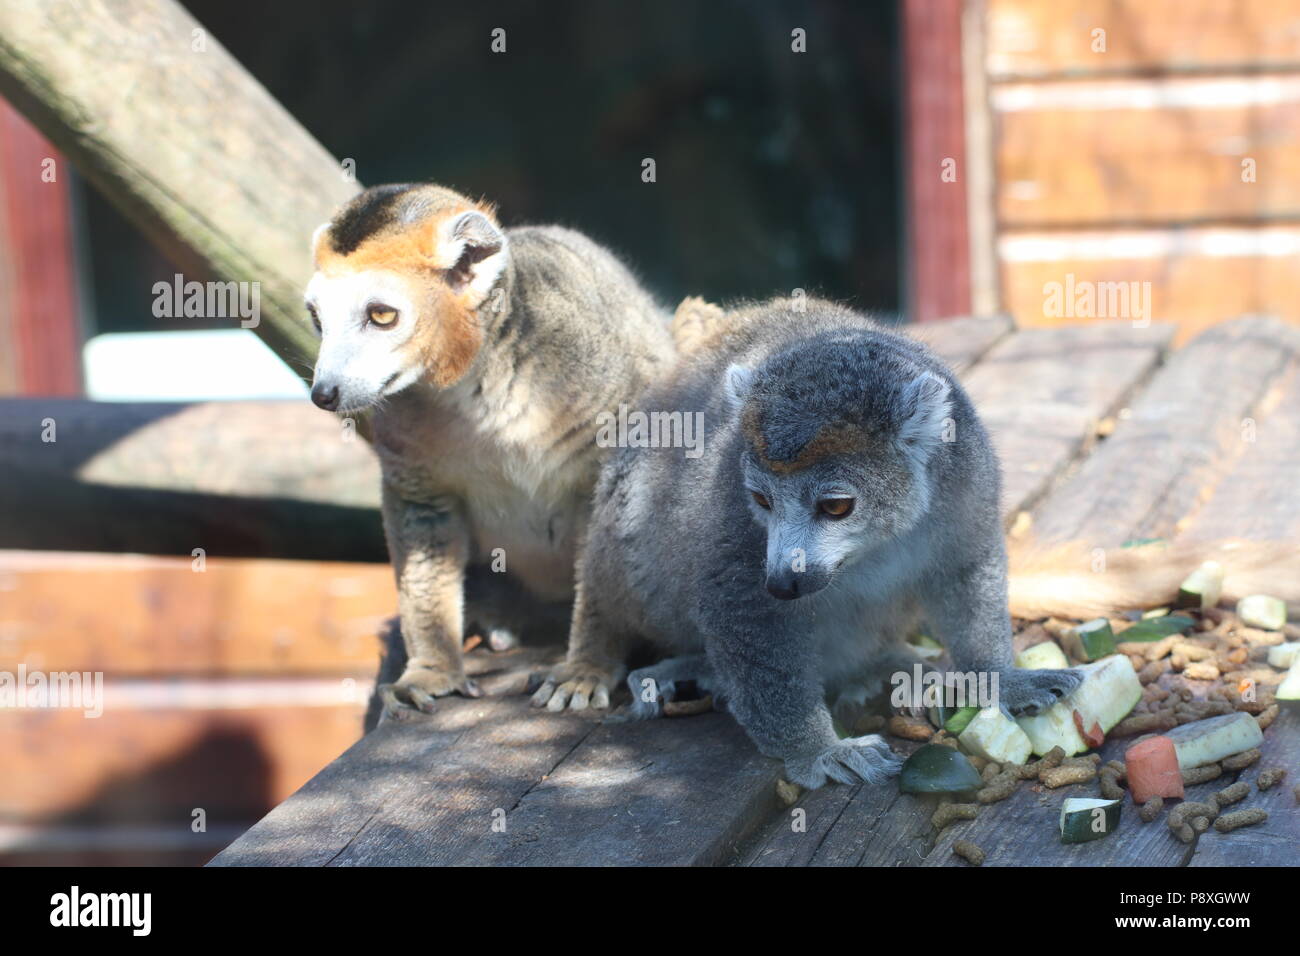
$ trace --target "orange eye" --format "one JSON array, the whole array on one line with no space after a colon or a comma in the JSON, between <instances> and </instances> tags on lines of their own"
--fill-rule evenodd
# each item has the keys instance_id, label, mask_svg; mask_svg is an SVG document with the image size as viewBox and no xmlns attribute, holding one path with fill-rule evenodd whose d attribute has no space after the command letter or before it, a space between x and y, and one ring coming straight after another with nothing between
<instances>
[{"instance_id":1,"label":"orange eye","mask_svg":"<svg viewBox=\"0 0 1300 956\"><path fill-rule=\"evenodd\" d=\"M835 519L847 517L853 510L856 499L848 498L838 498L834 499L822 499L817 506L820 513Z\"/></svg>"},{"instance_id":2,"label":"orange eye","mask_svg":"<svg viewBox=\"0 0 1300 956\"><path fill-rule=\"evenodd\" d=\"M760 493L755 491L751 491L751 495L756 504L765 510L771 510L771 503L765 496Z\"/></svg>"},{"instance_id":3,"label":"orange eye","mask_svg":"<svg viewBox=\"0 0 1300 956\"><path fill-rule=\"evenodd\" d=\"M396 323L398 315L397 311L385 305L376 304L369 307L367 311L368 318L371 323L377 326L384 327L389 327Z\"/></svg>"}]
</instances>

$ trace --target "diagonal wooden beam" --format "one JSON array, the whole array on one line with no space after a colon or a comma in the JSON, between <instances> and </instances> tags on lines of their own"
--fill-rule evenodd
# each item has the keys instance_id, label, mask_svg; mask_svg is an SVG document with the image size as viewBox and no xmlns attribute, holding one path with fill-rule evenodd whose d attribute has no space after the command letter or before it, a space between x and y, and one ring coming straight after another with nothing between
<instances>
[{"instance_id":1,"label":"diagonal wooden beam","mask_svg":"<svg viewBox=\"0 0 1300 956\"><path fill-rule=\"evenodd\" d=\"M309 374L316 341L302 315L301 290L310 273L309 239L314 229L360 187L346 178L339 163L192 17L173 0L0 0L0 92L22 111L163 252L197 277L260 283L261 317L254 331L300 374ZM33 184L39 184L40 168L31 170Z\"/></svg>"}]
</instances>

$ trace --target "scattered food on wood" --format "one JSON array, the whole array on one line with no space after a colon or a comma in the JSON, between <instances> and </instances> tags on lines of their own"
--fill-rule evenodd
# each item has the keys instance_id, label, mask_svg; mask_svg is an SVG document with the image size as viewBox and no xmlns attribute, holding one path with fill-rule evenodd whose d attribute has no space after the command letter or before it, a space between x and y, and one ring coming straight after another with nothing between
<instances>
[{"instance_id":1,"label":"scattered food on wood","mask_svg":"<svg viewBox=\"0 0 1300 956\"><path fill-rule=\"evenodd\" d=\"M990 706L981 710L972 718L959 736L959 741L965 750L999 763L1024 764L1028 759L1033 749L1030 739L1017 723L1003 714L998 706Z\"/></svg>"},{"instance_id":2,"label":"scattered food on wood","mask_svg":"<svg viewBox=\"0 0 1300 956\"><path fill-rule=\"evenodd\" d=\"M1019 777L1015 767L1003 771L987 783L985 787L976 793L976 798L979 803L986 804L997 802L1008 798L1014 793L1019 782Z\"/></svg>"},{"instance_id":3,"label":"scattered food on wood","mask_svg":"<svg viewBox=\"0 0 1300 956\"><path fill-rule=\"evenodd\" d=\"M783 779L778 779L776 783L776 792L779 802L786 807L791 807L797 802L802 792L802 788L798 785Z\"/></svg>"},{"instance_id":4,"label":"scattered food on wood","mask_svg":"<svg viewBox=\"0 0 1300 956\"><path fill-rule=\"evenodd\" d=\"M711 695L706 696L692 700L672 701L665 701L663 705L663 716L668 717L678 717L693 716L713 711L713 699Z\"/></svg>"},{"instance_id":5,"label":"scattered food on wood","mask_svg":"<svg viewBox=\"0 0 1300 956\"><path fill-rule=\"evenodd\" d=\"M1164 803L1162 797L1157 796L1143 803L1139 812L1139 816L1143 821L1148 823L1154 821L1160 814L1163 810Z\"/></svg>"},{"instance_id":6,"label":"scattered food on wood","mask_svg":"<svg viewBox=\"0 0 1300 956\"><path fill-rule=\"evenodd\" d=\"M1042 771L1039 776L1039 780L1048 788L1054 789L1070 784L1087 782L1096 778L1097 772L1095 766L1080 764L1059 767Z\"/></svg>"},{"instance_id":7,"label":"scattered food on wood","mask_svg":"<svg viewBox=\"0 0 1300 956\"><path fill-rule=\"evenodd\" d=\"M972 820L977 817L979 808L978 804L949 803L939 807L931 818L932 825L938 830L942 830L952 823L961 820Z\"/></svg>"},{"instance_id":8,"label":"scattered food on wood","mask_svg":"<svg viewBox=\"0 0 1300 956\"><path fill-rule=\"evenodd\" d=\"M1250 794L1250 785L1243 781L1239 781L1214 794L1212 798L1215 803L1220 809L1238 802Z\"/></svg>"},{"instance_id":9,"label":"scattered food on wood","mask_svg":"<svg viewBox=\"0 0 1300 956\"><path fill-rule=\"evenodd\" d=\"M1238 601L1236 608L1237 615L1245 625L1269 631L1278 631L1286 624L1287 616L1286 602L1278 598L1266 595L1257 594L1244 597Z\"/></svg>"},{"instance_id":10,"label":"scattered food on wood","mask_svg":"<svg viewBox=\"0 0 1300 956\"><path fill-rule=\"evenodd\" d=\"M1195 785L1216 779L1222 775L1222 768L1217 764L1209 764L1203 766L1181 771L1181 775L1185 786Z\"/></svg>"},{"instance_id":11,"label":"scattered food on wood","mask_svg":"<svg viewBox=\"0 0 1300 956\"><path fill-rule=\"evenodd\" d=\"M1063 801L1059 822L1062 843L1070 844L1086 842L1107 836L1118 828L1121 809L1121 799L1068 798Z\"/></svg>"},{"instance_id":12,"label":"scattered food on wood","mask_svg":"<svg viewBox=\"0 0 1300 956\"><path fill-rule=\"evenodd\" d=\"M1106 618L1097 618L1082 623L1065 631L1061 639L1063 648L1070 656L1079 661L1092 662L1114 653L1116 649L1113 629Z\"/></svg>"},{"instance_id":13,"label":"scattered food on wood","mask_svg":"<svg viewBox=\"0 0 1300 956\"><path fill-rule=\"evenodd\" d=\"M1261 758L1261 751L1257 748L1253 748L1224 759L1221 764L1225 770L1234 771L1243 769L1253 764Z\"/></svg>"},{"instance_id":14,"label":"scattered food on wood","mask_svg":"<svg viewBox=\"0 0 1300 956\"><path fill-rule=\"evenodd\" d=\"M1219 716L1186 724L1169 731L1167 735L1175 743L1179 766L1185 770L1219 761L1257 746L1262 740L1262 733L1256 720L1246 713L1238 712L1230 715Z\"/></svg>"},{"instance_id":15,"label":"scattered food on wood","mask_svg":"<svg viewBox=\"0 0 1300 956\"><path fill-rule=\"evenodd\" d=\"M1257 786L1260 791L1267 791L1284 779L1287 773L1286 768L1273 767L1262 770L1257 777Z\"/></svg>"}]
</instances>

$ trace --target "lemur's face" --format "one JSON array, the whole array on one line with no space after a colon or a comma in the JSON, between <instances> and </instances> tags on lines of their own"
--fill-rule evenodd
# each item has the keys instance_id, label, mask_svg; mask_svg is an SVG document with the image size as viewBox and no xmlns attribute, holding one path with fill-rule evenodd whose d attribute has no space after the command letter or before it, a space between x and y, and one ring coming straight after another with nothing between
<instances>
[{"instance_id":1,"label":"lemur's face","mask_svg":"<svg viewBox=\"0 0 1300 956\"><path fill-rule=\"evenodd\" d=\"M756 521L767 530L766 588L776 598L793 599L816 593L826 587L842 569L913 525L924 511L915 476L906 456L883 446L861 456L837 456L789 473L778 473L762 465L750 451L742 462L748 507Z\"/></svg>"},{"instance_id":2,"label":"lemur's face","mask_svg":"<svg viewBox=\"0 0 1300 956\"><path fill-rule=\"evenodd\" d=\"M841 343L831 342L825 358L814 357L809 367L785 368L781 355L758 373L741 365L728 368L724 388L745 442L740 464L747 507L766 532L766 588L774 597L788 600L816 593L831 583L837 573L916 525L931 505L927 464L949 410L947 385L930 373L908 369L901 380L877 375L871 365L834 376L834 360Z\"/></svg>"},{"instance_id":3,"label":"lemur's face","mask_svg":"<svg viewBox=\"0 0 1300 956\"><path fill-rule=\"evenodd\" d=\"M358 414L420 381L444 389L464 378L483 343L484 328L477 312L505 264L505 236L481 210L459 208L406 225L384 221L373 234L343 243L333 233L348 227L337 220L320 228L313 240L317 271L306 288L305 306L321 338L315 369L311 400L326 410Z\"/></svg>"}]
</instances>

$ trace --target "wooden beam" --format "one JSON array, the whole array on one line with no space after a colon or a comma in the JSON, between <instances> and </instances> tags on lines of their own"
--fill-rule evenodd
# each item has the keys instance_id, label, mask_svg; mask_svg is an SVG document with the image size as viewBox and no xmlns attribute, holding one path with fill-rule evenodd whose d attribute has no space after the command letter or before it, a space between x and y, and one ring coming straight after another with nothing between
<instances>
[{"instance_id":1,"label":"wooden beam","mask_svg":"<svg viewBox=\"0 0 1300 956\"><path fill-rule=\"evenodd\" d=\"M378 511L379 466L367 443L347 433L338 419L303 402L103 403L69 399L0 399L0 496L5 518L0 524L0 548L66 550L190 555L195 547L215 555L383 561L387 558Z\"/></svg>"},{"instance_id":2,"label":"wooden beam","mask_svg":"<svg viewBox=\"0 0 1300 956\"><path fill-rule=\"evenodd\" d=\"M962 66L962 0L903 0L902 25L905 66L905 120L908 180L909 311L913 320L922 322L971 313L970 251L967 226L966 161L963 101L965 93Z\"/></svg>"},{"instance_id":3,"label":"wooden beam","mask_svg":"<svg viewBox=\"0 0 1300 956\"><path fill-rule=\"evenodd\" d=\"M358 189L324 148L182 7L171 0L40 0L0 5L0 92L25 113L158 248L198 278L260 283L262 315L255 331L301 375L315 353L315 339L302 315L301 292L310 270L309 240L313 230Z\"/></svg>"}]
</instances>

